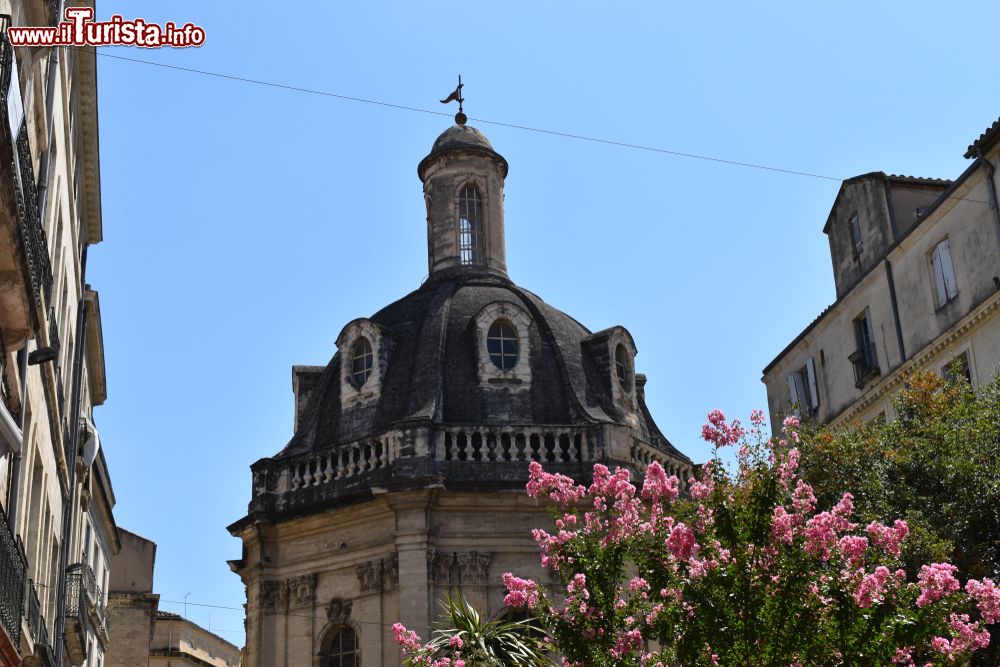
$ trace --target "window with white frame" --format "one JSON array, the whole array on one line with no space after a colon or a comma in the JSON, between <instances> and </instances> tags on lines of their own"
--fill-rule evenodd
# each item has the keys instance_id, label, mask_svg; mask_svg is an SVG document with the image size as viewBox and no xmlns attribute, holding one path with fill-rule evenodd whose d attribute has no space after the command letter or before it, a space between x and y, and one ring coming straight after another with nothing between
<instances>
[{"instance_id":1,"label":"window with white frame","mask_svg":"<svg viewBox=\"0 0 1000 667\"><path fill-rule=\"evenodd\" d=\"M819 406L819 397L814 359L811 355L804 366L788 375L789 398L793 408L799 416L808 417L814 415Z\"/></svg>"},{"instance_id":2,"label":"window with white frame","mask_svg":"<svg viewBox=\"0 0 1000 667\"><path fill-rule=\"evenodd\" d=\"M958 291L950 248L949 240L946 238L935 246L931 254L931 263L935 284L938 307L944 306L957 295Z\"/></svg>"}]
</instances>

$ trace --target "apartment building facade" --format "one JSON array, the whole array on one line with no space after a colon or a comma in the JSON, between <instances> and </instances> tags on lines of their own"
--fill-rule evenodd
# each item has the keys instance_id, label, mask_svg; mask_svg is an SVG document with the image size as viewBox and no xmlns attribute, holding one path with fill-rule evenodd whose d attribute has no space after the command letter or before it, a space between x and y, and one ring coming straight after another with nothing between
<instances>
[{"instance_id":1,"label":"apartment building facade","mask_svg":"<svg viewBox=\"0 0 1000 667\"><path fill-rule=\"evenodd\" d=\"M104 607L108 565L119 544L113 513L114 495L93 412L106 398L99 296L86 281L87 249L102 240L95 52L84 49L12 48L5 34L9 25L42 26L55 23L64 3L47 0L0 0L0 169L0 437L0 665L83 665L101 667L108 634Z\"/></svg>"},{"instance_id":2,"label":"apartment building facade","mask_svg":"<svg viewBox=\"0 0 1000 667\"><path fill-rule=\"evenodd\" d=\"M772 422L791 412L831 424L865 422L879 416L894 417L890 400L908 372L922 367L946 375L957 371L974 385L990 381L1000 365L1000 212L997 207L1000 119L970 145L963 156L972 162L954 181L868 173L843 182L823 229L829 241L837 298L762 371Z\"/></svg>"}]
</instances>

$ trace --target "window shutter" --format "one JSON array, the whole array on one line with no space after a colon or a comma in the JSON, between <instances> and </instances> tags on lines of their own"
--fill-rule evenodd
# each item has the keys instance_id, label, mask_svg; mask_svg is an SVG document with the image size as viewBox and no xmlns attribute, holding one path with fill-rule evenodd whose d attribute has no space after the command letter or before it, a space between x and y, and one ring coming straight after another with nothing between
<instances>
[{"instance_id":1,"label":"window shutter","mask_svg":"<svg viewBox=\"0 0 1000 667\"><path fill-rule=\"evenodd\" d=\"M816 409L819 404L819 398L815 371L814 358L810 356L807 361L807 376L812 409Z\"/></svg>"},{"instance_id":2,"label":"window shutter","mask_svg":"<svg viewBox=\"0 0 1000 667\"><path fill-rule=\"evenodd\" d=\"M795 373L793 373L788 375L787 381L788 381L790 403L792 404L794 413L798 416L798 411L797 406L799 402L799 399L795 381Z\"/></svg>"},{"instance_id":3,"label":"window shutter","mask_svg":"<svg viewBox=\"0 0 1000 667\"><path fill-rule=\"evenodd\" d=\"M932 265L934 276L938 306L944 305L947 301L947 289L945 280L941 255L942 246L939 243L934 249L932 256Z\"/></svg>"},{"instance_id":4,"label":"window shutter","mask_svg":"<svg viewBox=\"0 0 1000 667\"><path fill-rule=\"evenodd\" d=\"M957 283L955 277L953 264L950 249L950 244L947 238L939 246L942 275L945 288L946 300L952 298L957 295Z\"/></svg>"}]
</instances>

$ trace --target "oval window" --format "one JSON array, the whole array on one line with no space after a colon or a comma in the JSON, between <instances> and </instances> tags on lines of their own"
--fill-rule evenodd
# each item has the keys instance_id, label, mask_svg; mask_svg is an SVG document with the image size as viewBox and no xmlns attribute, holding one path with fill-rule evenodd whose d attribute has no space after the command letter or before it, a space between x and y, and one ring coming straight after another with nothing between
<instances>
[{"instance_id":1,"label":"oval window","mask_svg":"<svg viewBox=\"0 0 1000 667\"><path fill-rule=\"evenodd\" d=\"M497 320L490 327L487 337L487 350L492 363L498 368L505 371L513 370L518 360L519 352L519 340L516 330L510 322L503 320Z\"/></svg>"},{"instance_id":2,"label":"oval window","mask_svg":"<svg viewBox=\"0 0 1000 667\"><path fill-rule=\"evenodd\" d=\"M373 354L372 347L367 338L361 337L354 344L352 348L351 373L351 377L355 386L359 388L364 385L370 376L373 364Z\"/></svg>"},{"instance_id":3,"label":"oval window","mask_svg":"<svg viewBox=\"0 0 1000 667\"><path fill-rule=\"evenodd\" d=\"M620 344L616 347L615 354L615 367L618 380L622 387L627 391L631 391L631 369L629 355L624 345Z\"/></svg>"}]
</instances>

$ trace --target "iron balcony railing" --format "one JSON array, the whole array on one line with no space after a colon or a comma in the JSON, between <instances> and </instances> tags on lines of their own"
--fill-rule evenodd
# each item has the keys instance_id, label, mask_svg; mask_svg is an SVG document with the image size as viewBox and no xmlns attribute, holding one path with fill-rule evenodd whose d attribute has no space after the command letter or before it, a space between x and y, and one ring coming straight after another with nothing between
<instances>
[{"instance_id":1,"label":"iron balcony railing","mask_svg":"<svg viewBox=\"0 0 1000 667\"><path fill-rule=\"evenodd\" d=\"M97 585L96 578L91 568L86 563L79 563L69 566L67 577L67 615L82 617L86 616L91 622L92 628L106 637L108 630L107 618L102 589ZM71 602L78 605L71 610L70 606ZM75 592L79 588L79 595Z\"/></svg>"},{"instance_id":2,"label":"iron balcony railing","mask_svg":"<svg viewBox=\"0 0 1000 667\"><path fill-rule=\"evenodd\" d=\"M848 357L853 365L856 382L856 387L861 387L870 379L878 375L880 371L878 366L875 346L873 342L867 342Z\"/></svg>"},{"instance_id":3,"label":"iron balcony railing","mask_svg":"<svg viewBox=\"0 0 1000 667\"><path fill-rule=\"evenodd\" d=\"M37 306L41 306L43 294L46 301L51 298L52 274L47 237L40 218L39 203L27 125L16 73L16 60L5 29L0 36L0 115L3 121L0 131L0 141L9 136L13 155L9 170L14 176L20 230L33 293Z\"/></svg>"},{"instance_id":4,"label":"iron balcony railing","mask_svg":"<svg viewBox=\"0 0 1000 667\"><path fill-rule=\"evenodd\" d=\"M19 541L10 529L5 511L0 506L0 625L15 646L19 645L21 634L21 622L23 611L27 566L27 561Z\"/></svg>"},{"instance_id":5,"label":"iron balcony railing","mask_svg":"<svg viewBox=\"0 0 1000 667\"><path fill-rule=\"evenodd\" d=\"M79 624L76 628L67 627L67 649L73 652L74 647L79 648L84 657L86 656L86 639L90 627L87 610L87 595L83 568L89 569L86 565L74 564L67 569L66 586L65 613L67 618Z\"/></svg>"},{"instance_id":6,"label":"iron balcony railing","mask_svg":"<svg viewBox=\"0 0 1000 667\"><path fill-rule=\"evenodd\" d=\"M34 655L42 660L43 664L47 666L54 665L54 656L48 634L46 622L41 610L41 606L34 583L29 579L28 586L27 617L29 631L31 634L34 646Z\"/></svg>"}]
</instances>

